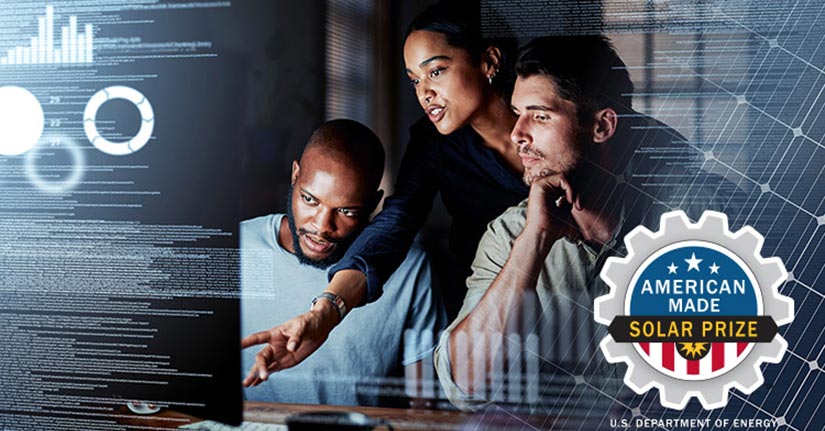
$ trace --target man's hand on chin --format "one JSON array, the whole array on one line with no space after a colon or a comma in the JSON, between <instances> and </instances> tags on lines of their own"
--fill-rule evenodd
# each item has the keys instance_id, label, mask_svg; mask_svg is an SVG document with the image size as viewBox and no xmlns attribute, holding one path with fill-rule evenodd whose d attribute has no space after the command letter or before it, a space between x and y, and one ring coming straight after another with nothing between
<instances>
[{"instance_id":1,"label":"man's hand on chin","mask_svg":"<svg viewBox=\"0 0 825 431\"><path fill-rule=\"evenodd\" d=\"M304 360L321 346L326 340L339 319L337 309L328 301L319 301L313 309L271 329L252 334L242 339L241 344L242 350L257 345L266 344L256 356L255 363L247 376L243 381L243 387L256 386L266 380L271 372L275 372L295 366Z\"/></svg>"},{"instance_id":2,"label":"man's hand on chin","mask_svg":"<svg viewBox=\"0 0 825 431\"><path fill-rule=\"evenodd\" d=\"M572 186L563 174L554 174L535 178L531 184L524 232L530 235L537 235L544 236L553 241L561 237L571 229L570 213L573 208L581 209L580 200Z\"/></svg>"}]
</instances>

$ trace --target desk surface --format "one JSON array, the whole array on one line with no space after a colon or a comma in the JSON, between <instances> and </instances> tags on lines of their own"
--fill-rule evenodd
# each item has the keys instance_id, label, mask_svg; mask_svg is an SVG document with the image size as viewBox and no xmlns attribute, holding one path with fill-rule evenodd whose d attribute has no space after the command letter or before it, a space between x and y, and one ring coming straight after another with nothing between
<instances>
[{"instance_id":1,"label":"desk surface","mask_svg":"<svg viewBox=\"0 0 825 431\"><path fill-rule=\"evenodd\" d=\"M284 424L287 416L297 413L327 411L342 411L362 413L374 419L383 419L388 421L397 431L483 429L487 431L522 429L544 429L544 418L519 416L505 413L497 414L486 413L476 416L456 411L367 407L293 404L253 402L244 402L244 421L254 422ZM152 416L139 416L123 410L119 422L125 424L153 429L171 429L200 420L191 416L167 410ZM380 431L385 428L375 428Z\"/></svg>"},{"instance_id":2,"label":"desk surface","mask_svg":"<svg viewBox=\"0 0 825 431\"><path fill-rule=\"evenodd\" d=\"M404 409L373 407L339 406L295 404L254 402L244 402L244 421L284 424L287 416L297 413L327 411L342 411L362 413L374 419L386 419L397 431L414 430L456 430L469 420L470 415L455 411L446 411L415 409ZM125 411L122 422L132 425L146 426L153 428L161 428L174 429L182 425L199 421L197 418L176 412L166 411L150 416L138 416Z\"/></svg>"},{"instance_id":3,"label":"desk surface","mask_svg":"<svg viewBox=\"0 0 825 431\"><path fill-rule=\"evenodd\" d=\"M246 402L244 408L244 420L254 422L277 423L284 423L287 416L296 413L326 411L341 411L362 413L374 419L384 419L390 422L396 430L456 430L466 421L468 415L455 411L443 411L416 409L404 409L369 407L337 406L292 404L252 402Z\"/></svg>"}]
</instances>

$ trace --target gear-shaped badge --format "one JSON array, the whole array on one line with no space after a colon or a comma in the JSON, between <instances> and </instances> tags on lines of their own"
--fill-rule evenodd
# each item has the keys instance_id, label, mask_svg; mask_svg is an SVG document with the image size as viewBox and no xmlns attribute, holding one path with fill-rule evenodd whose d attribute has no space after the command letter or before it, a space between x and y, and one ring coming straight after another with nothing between
<instances>
[{"instance_id":1,"label":"gear-shaped badge","mask_svg":"<svg viewBox=\"0 0 825 431\"><path fill-rule=\"evenodd\" d=\"M760 253L764 238L749 225L734 233L729 230L727 217L722 213L706 211L697 223L691 223L683 210L662 214L659 231L652 232L640 225L625 237L626 258L610 257L605 264L600 276L610 288L609 293L595 299L595 321L609 326L609 333L599 345L609 363L624 362L629 365L623 382L640 395L654 387L658 388L662 406L683 410L692 396L697 397L705 409L725 407L731 387L749 395L765 381L759 369L761 362L779 363L788 345L778 331L778 326L790 323L795 315L793 299L779 293L778 288L788 277L782 261L777 257L763 258Z\"/></svg>"}]
</instances>

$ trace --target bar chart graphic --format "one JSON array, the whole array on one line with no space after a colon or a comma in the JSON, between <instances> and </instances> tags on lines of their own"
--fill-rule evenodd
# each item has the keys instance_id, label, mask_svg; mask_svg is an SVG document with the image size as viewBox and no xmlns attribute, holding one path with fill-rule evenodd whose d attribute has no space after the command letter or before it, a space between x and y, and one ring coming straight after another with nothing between
<instances>
[{"instance_id":1,"label":"bar chart graphic","mask_svg":"<svg viewBox=\"0 0 825 431\"><path fill-rule=\"evenodd\" d=\"M55 17L53 5L47 5L45 15L37 18L38 36L31 37L29 46L18 46L8 49L6 53L0 57L0 65L55 64L93 63L94 40L92 24L85 24L82 32L78 34L78 27L77 16L70 15L67 24L60 27L60 48L55 47Z\"/></svg>"}]
</instances>

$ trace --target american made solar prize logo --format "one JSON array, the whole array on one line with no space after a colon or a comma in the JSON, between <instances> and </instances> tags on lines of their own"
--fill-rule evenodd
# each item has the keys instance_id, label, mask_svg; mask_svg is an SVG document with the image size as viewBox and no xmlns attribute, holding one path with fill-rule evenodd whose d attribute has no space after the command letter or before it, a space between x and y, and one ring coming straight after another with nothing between
<instances>
[{"instance_id":1,"label":"american made solar prize logo","mask_svg":"<svg viewBox=\"0 0 825 431\"><path fill-rule=\"evenodd\" d=\"M600 276L610 287L610 293L596 299L595 308L596 322L607 325L609 334L600 345L608 361L628 363L625 383L640 395L653 387L659 388L661 405L683 410L691 397L697 396L704 408L713 409L727 404L729 390L734 387L749 395L764 382L759 367L762 362L780 362L788 344L778 333L778 327L793 321L793 300L778 293L778 288L788 277L780 258L763 258L760 254L763 238L752 228L746 227L735 233L728 231L727 216L707 210L696 224L691 223L684 212L676 211L662 215L659 232L652 232L640 226L626 236L627 258L609 258Z\"/></svg>"}]
</instances>

